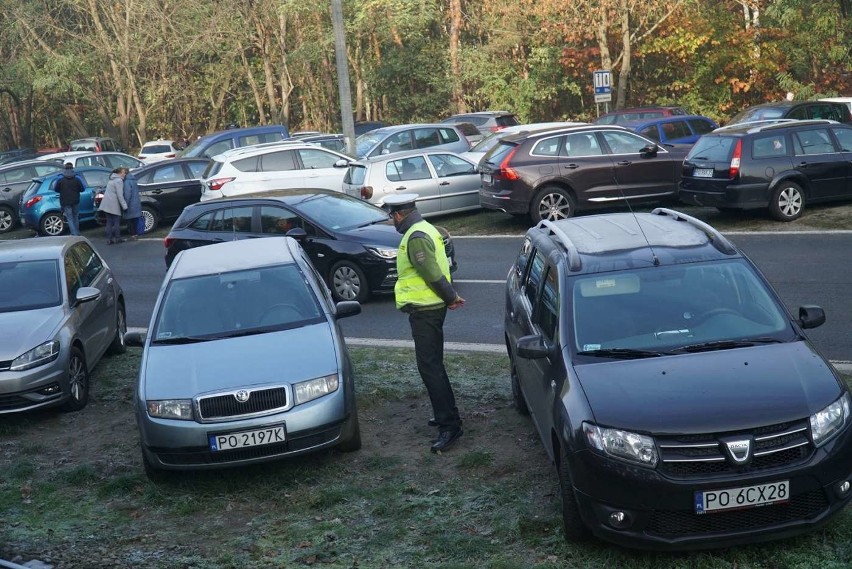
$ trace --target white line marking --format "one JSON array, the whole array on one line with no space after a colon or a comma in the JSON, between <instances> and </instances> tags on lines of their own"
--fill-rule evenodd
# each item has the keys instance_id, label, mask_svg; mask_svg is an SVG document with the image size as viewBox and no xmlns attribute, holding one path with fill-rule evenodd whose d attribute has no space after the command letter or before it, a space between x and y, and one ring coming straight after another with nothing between
<instances>
[{"instance_id":1,"label":"white line marking","mask_svg":"<svg viewBox=\"0 0 852 569\"><path fill-rule=\"evenodd\" d=\"M504 280L497 280L475 279L453 279L453 283L460 283L483 284L498 284L505 285L506 281Z\"/></svg>"}]
</instances>

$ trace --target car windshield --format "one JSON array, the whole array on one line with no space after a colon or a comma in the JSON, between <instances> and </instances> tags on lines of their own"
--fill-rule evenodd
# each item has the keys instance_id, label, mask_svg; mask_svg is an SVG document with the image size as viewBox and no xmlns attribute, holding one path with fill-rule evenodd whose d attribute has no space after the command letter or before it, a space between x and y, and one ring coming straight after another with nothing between
<instances>
[{"instance_id":1,"label":"car windshield","mask_svg":"<svg viewBox=\"0 0 852 569\"><path fill-rule=\"evenodd\" d=\"M59 306L62 301L58 263L54 260L19 261L0 263L0 312L9 312L24 311Z\"/></svg>"},{"instance_id":2,"label":"car windshield","mask_svg":"<svg viewBox=\"0 0 852 569\"><path fill-rule=\"evenodd\" d=\"M355 141L356 153L359 156L365 155L368 151L385 138L385 133L377 133L377 131L371 131L358 136Z\"/></svg>"},{"instance_id":3,"label":"car windshield","mask_svg":"<svg viewBox=\"0 0 852 569\"><path fill-rule=\"evenodd\" d=\"M295 264L285 264L224 273L177 279L170 282L163 296L153 334L153 343L177 343L210 340L290 329L321 322L323 315L318 301Z\"/></svg>"},{"instance_id":4,"label":"car windshield","mask_svg":"<svg viewBox=\"0 0 852 569\"><path fill-rule=\"evenodd\" d=\"M471 148L468 152L481 153L485 153L497 144L502 136L507 136L507 133L498 131L488 135Z\"/></svg>"},{"instance_id":5,"label":"car windshield","mask_svg":"<svg viewBox=\"0 0 852 569\"><path fill-rule=\"evenodd\" d=\"M737 114L730 120L728 124L734 124L753 121L771 119L775 119L783 117L784 113L784 109L780 108L766 107L751 107L753 108L746 109Z\"/></svg>"},{"instance_id":6,"label":"car windshield","mask_svg":"<svg viewBox=\"0 0 852 569\"><path fill-rule=\"evenodd\" d=\"M758 343L789 341L795 337L784 310L769 291L765 283L748 264L741 260L696 263L683 266L666 266L577 277L572 282L572 315L575 351L586 355L615 350L654 354L736 347Z\"/></svg>"},{"instance_id":7,"label":"car windshield","mask_svg":"<svg viewBox=\"0 0 852 569\"><path fill-rule=\"evenodd\" d=\"M389 213L371 204L343 194L319 194L306 199L298 204L298 210L324 228L334 230L345 230L385 222L389 219Z\"/></svg>"},{"instance_id":8,"label":"car windshield","mask_svg":"<svg viewBox=\"0 0 852 569\"><path fill-rule=\"evenodd\" d=\"M179 157L185 158L198 157L202 156L204 150L206 146L207 137L203 137L196 140L189 145L185 148L179 153Z\"/></svg>"}]
</instances>

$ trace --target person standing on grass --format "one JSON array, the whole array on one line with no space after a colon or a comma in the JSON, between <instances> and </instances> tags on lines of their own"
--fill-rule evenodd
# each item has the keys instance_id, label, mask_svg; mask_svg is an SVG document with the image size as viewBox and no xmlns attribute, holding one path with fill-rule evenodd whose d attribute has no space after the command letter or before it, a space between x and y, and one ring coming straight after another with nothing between
<instances>
[{"instance_id":1,"label":"person standing on grass","mask_svg":"<svg viewBox=\"0 0 852 569\"><path fill-rule=\"evenodd\" d=\"M463 306L465 301L452 287L449 263L441 235L435 227L423 220L415 206L416 194L398 194L385 199L384 203L389 209L397 231L403 235L398 251L397 260L398 279L394 288L396 307L409 315L409 321L414 342L417 367L429 395L434 414L430 424L439 428L439 436L432 440L431 452L437 453L447 450L463 435L462 424L443 359L444 341L443 326L448 309L454 310Z\"/></svg>"},{"instance_id":2,"label":"person standing on grass","mask_svg":"<svg viewBox=\"0 0 852 569\"><path fill-rule=\"evenodd\" d=\"M56 185L54 190L59 193L60 206L64 215L71 235L80 235L79 224L79 214L80 194L85 191L85 187L83 183L76 174L74 170L73 164L69 162L64 165L63 173Z\"/></svg>"},{"instance_id":3,"label":"person standing on grass","mask_svg":"<svg viewBox=\"0 0 852 569\"><path fill-rule=\"evenodd\" d=\"M124 178L123 187L123 194L127 207L122 216L127 223L128 231L131 240L137 240L139 235L144 234L144 220L142 216L141 199L137 180L132 172L128 172Z\"/></svg>"},{"instance_id":4,"label":"person standing on grass","mask_svg":"<svg viewBox=\"0 0 852 569\"><path fill-rule=\"evenodd\" d=\"M127 209L127 204L124 198L124 179L128 169L124 167L117 167L111 174L105 189L103 198L98 210L104 212L106 216L106 228L107 244L109 245L123 241L120 237L120 224L123 211Z\"/></svg>"}]
</instances>

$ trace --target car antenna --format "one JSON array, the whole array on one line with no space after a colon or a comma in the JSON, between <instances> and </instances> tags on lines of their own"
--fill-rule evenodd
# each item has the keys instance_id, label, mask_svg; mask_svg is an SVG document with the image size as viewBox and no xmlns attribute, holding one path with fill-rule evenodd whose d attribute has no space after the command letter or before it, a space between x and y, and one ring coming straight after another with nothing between
<instances>
[{"instance_id":1,"label":"car antenna","mask_svg":"<svg viewBox=\"0 0 852 569\"><path fill-rule=\"evenodd\" d=\"M618 187L623 199L627 205L631 214L634 218L639 229L652 255L653 261L653 266L660 266L660 261L648 239L644 231L638 218L635 213L629 200L624 193L623 188L619 183Z\"/></svg>"}]
</instances>

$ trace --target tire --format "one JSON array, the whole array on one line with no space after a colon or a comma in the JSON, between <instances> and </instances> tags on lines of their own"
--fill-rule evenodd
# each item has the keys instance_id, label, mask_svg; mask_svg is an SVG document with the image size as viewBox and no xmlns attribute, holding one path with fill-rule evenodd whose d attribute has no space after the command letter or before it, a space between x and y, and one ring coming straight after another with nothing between
<instances>
[{"instance_id":1,"label":"tire","mask_svg":"<svg viewBox=\"0 0 852 569\"><path fill-rule=\"evenodd\" d=\"M63 234L66 230L67 224L62 213L58 211L53 211L43 215L39 223L39 233L44 236L55 236Z\"/></svg>"},{"instance_id":2,"label":"tire","mask_svg":"<svg viewBox=\"0 0 852 569\"><path fill-rule=\"evenodd\" d=\"M802 188L796 183L789 181L784 181L773 191L769 206L769 211L772 218L779 221L788 222L800 218L804 210L806 201Z\"/></svg>"},{"instance_id":3,"label":"tire","mask_svg":"<svg viewBox=\"0 0 852 569\"><path fill-rule=\"evenodd\" d=\"M574 198L566 191L561 188L554 186L545 186L536 195L532 203L530 213L533 222L537 223L543 220L548 220L552 221L569 218L574 216L576 212L576 204Z\"/></svg>"},{"instance_id":4,"label":"tire","mask_svg":"<svg viewBox=\"0 0 852 569\"><path fill-rule=\"evenodd\" d=\"M77 347L72 347L68 365L69 381L69 386L71 397L62 407L63 411L75 412L83 409L88 402L90 389L90 376L83 353Z\"/></svg>"},{"instance_id":5,"label":"tire","mask_svg":"<svg viewBox=\"0 0 852 569\"><path fill-rule=\"evenodd\" d=\"M558 449L559 454L557 467L561 500L561 505L565 538L567 542L572 543L584 541L589 538L591 534L589 529L583 522L579 509L571 480L566 457L567 452L564 446Z\"/></svg>"},{"instance_id":6,"label":"tire","mask_svg":"<svg viewBox=\"0 0 852 569\"><path fill-rule=\"evenodd\" d=\"M14 229L17 223L17 219L15 213L9 208L4 206L0 208L0 233L6 233Z\"/></svg>"},{"instance_id":7,"label":"tire","mask_svg":"<svg viewBox=\"0 0 852 569\"><path fill-rule=\"evenodd\" d=\"M518 413L522 415L529 415L529 409L519 385L516 366L512 362L511 367L511 386L514 405Z\"/></svg>"},{"instance_id":8,"label":"tire","mask_svg":"<svg viewBox=\"0 0 852 569\"><path fill-rule=\"evenodd\" d=\"M118 306L116 320L116 333L108 349L109 353L116 355L125 353L127 348L125 342L124 335L127 330L125 307L120 303Z\"/></svg>"},{"instance_id":9,"label":"tire","mask_svg":"<svg viewBox=\"0 0 852 569\"><path fill-rule=\"evenodd\" d=\"M350 418L351 434L348 438L342 441L337 447L340 452L353 452L362 449L362 443L357 408L355 408Z\"/></svg>"},{"instance_id":10,"label":"tire","mask_svg":"<svg viewBox=\"0 0 852 569\"><path fill-rule=\"evenodd\" d=\"M329 275L329 286L333 296L336 301L349 301L354 300L364 303L369 297L369 293L367 280L365 275L358 265L349 261L338 261L331 269Z\"/></svg>"},{"instance_id":11,"label":"tire","mask_svg":"<svg viewBox=\"0 0 852 569\"><path fill-rule=\"evenodd\" d=\"M146 234L158 227L160 221L160 217L157 211L152 208L147 206L142 206L142 216L145 222L143 234Z\"/></svg>"}]
</instances>

